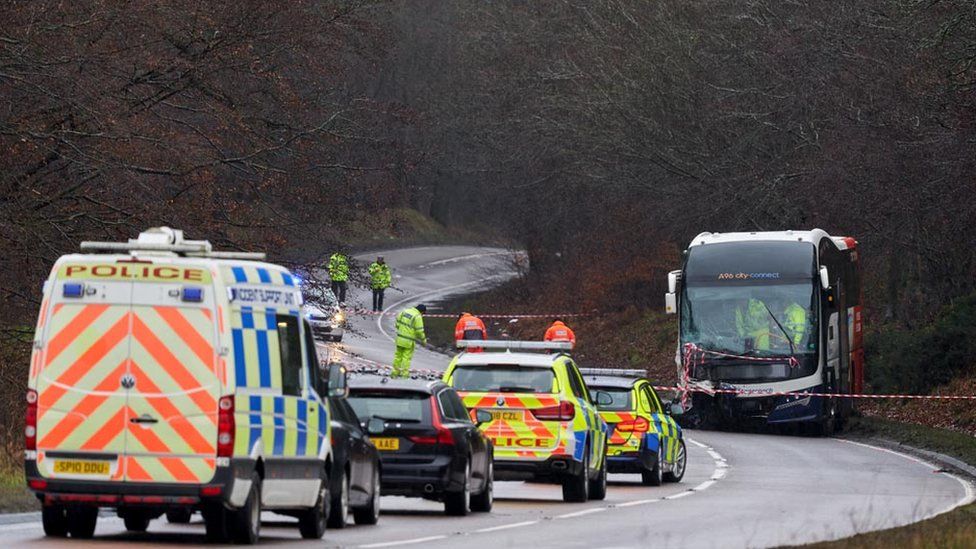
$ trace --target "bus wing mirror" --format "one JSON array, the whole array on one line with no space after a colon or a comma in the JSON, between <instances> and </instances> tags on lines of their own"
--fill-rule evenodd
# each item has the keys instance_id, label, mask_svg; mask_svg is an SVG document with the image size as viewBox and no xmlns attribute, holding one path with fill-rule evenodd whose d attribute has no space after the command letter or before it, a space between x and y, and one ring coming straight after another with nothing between
<instances>
[{"instance_id":1,"label":"bus wing mirror","mask_svg":"<svg viewBox=\"0 0 976 549\"><path fill-rule=\"evenodd\" d=\"M668 273L668 292L673 294L677 292L678 287L681 277L681 270L675 270Z\"/></svg>"},{"instance_id":2,"label":"bus wing mirror","mask_svg":"<svg viewBox=\"0 0 976 549\"><path fill-rule=\"evenodd\" d=\"M822 289L827 290L830 286L829 272L827 266L821 266L819 272L820 278L820 282Z\"/></svg>"},{"instance_id":3,"label":"bus wing mirror","mask_svg":"<svg viewBox=\"0 0 976 549\"><path fill-rule=\"evenodd\" d=\"M665 309L667 314L677 314L677 295L674 293L666 293L665 296Z\"/></svg>"}]
</instances>

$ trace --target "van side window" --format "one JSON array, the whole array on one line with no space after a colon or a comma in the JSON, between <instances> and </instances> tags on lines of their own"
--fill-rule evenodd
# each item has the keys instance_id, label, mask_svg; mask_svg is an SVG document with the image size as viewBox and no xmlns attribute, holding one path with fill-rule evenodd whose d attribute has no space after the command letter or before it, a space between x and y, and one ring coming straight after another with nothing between
<instances>
[{"instance_id":1,"label":"van side window","mask_svg":"<svg viewBox=\"0 0 976 549\"><path fill-rule=\"evenodd\" d=\"M304 326L304 336L309 376L311 385L319 396L323 398L328 395L328 383L320 364L311 328L307 322L303 322Z\"/></svg>"},{"instance_id":2,"label":"van side window","mask_svg":"<svg viewBox=\"0 0 976 549\"><path fill-rule=\"evenodd\" d=\"M277 315L276 319L279 345L282 388L282 395L300 396L302 392L302 364L303 364L299 324L296 317L288 315Z\"/></svg>"}]
</instances>

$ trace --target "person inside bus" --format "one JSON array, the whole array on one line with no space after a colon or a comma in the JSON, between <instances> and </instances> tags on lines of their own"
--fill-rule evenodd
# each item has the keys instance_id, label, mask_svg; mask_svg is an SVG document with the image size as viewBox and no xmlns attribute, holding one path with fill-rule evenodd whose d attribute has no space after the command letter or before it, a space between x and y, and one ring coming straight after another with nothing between
<instances>
[{"instance_id":1,"label":"person inside bus","mask_svg":"<svg viewBox=\"0 0 976 549\"><path fill-rule=\"evenodd\" d=\"M744 347L745 351L756 350L770 350L770 326L771 318L764 302L756 298L750 298L741 302L736 310L736 326L738 337L744 341Z\"/></svg>"}]
</instances>

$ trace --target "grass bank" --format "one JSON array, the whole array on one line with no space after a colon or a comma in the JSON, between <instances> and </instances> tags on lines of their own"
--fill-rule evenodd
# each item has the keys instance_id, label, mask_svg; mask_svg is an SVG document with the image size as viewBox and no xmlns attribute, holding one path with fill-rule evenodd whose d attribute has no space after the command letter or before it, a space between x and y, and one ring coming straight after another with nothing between
<instances>
[{"instance_id":1,"label":"grass bank","mask_svg":"<svg viewBox=\"0 0 976 549\"><path fill-rule=\"evenodd\" d=\"M27 490L24 474L20 468L6 467L0 473L0 513L9 513L31 511L36 511L40 509L39 501Z\"/></svg>"}]
</instances>

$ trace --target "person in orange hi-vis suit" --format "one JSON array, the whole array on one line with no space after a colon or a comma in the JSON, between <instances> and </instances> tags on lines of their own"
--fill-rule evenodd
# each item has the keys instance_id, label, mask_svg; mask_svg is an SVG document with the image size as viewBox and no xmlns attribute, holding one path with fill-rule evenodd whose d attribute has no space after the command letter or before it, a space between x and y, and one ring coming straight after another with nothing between
<instances>
[{"instance_id":1,"label":"person in orange hi-vis suit","mask_svg":"<svg viewBox=\"0 0 976 549\"><path fill-rule=\"evenodd\" d=\"M485 325L481 319L467 312L463 312L459 317L455 327L455 341L468 340L487 340L487 331ZM467 352L482 352L483 348L468 348Z\"/></svg>"},{"instance_id":2,"label":"person in orange hi-vis suit","mask_svg":"<svg viewBox=\"0 0 976 549\"><path fill-rule=\"evenodd\" d=\"M575 347L576 339L575 333L560 319L556 318L552 324L547 330L544 337L544 341L565 342L570 342L574 348Z\"/></svg>"}]
</instances>

